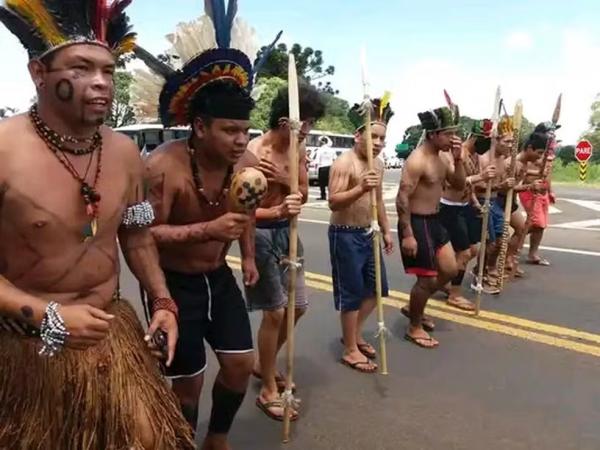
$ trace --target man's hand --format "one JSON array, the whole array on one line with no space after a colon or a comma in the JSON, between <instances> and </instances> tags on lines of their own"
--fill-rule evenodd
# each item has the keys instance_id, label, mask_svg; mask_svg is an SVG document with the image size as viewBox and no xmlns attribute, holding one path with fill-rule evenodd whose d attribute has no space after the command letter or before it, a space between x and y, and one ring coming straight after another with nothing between
<instances>
[{"instance_id":1,"label":"man's hand","mask_svg":"<svg viewBox=\"0 0 600 450\"><path fill-rule=\"evenodd\" d=\"M387 232L383 234L384 249L385 255L389 255L393 253L394 245L392 235L390 232Z\"/></svg>"},{"instance_id":2,"label":"man's hand","mask_svg":"<svg viewBox=\"0 0 600 450\"><path fill-rule=\"evenodd\" d=\"M228 242L239 239L250 222L250 217L245 214L233 213L229 212L212 221L207 224L207 231L212 238L219 241L228 243Z\"/></svg>"},{"instance_id":3,"label":"man's hand","mask_svg":"<svg viewBox=\"0 0 600 450\"><path fill-rule=\"evenodd\" d=\"M407 236L402 239L401 248L402 246L402 251L406 256L411 257L416 257L418 248L416 239L412 236Z\"/></svg>"},{"instance_id":4,"label":"man's hand","mask_svg":"<svg viewBox=\"0 0 600 450\"><path fill-rule=\"evenodd\" d=\"M508 177L504 182L505 185L507 189L510 189L514 187L516 182L515 178L513 177Z\"/></svg>"},{"instance_id":5,"label":"man's hand","mask_svg":"<svg viewBox=\"0 0 600 450\"><path fill-rule=\"evenodd\" d=\"M361 174L360 179L360 185L363 192L365 193L374 189L378 187L380 180L380 178L375 170L367 170Z\"/></svg>"},{"instance_id":6,"label":"man's hand","mask_svg":"<svg viewBox=\"0 0 600 450\"><path fill-rule=\"evenodd\" d=\"M545 189L545 185L544 181L540 180L535 180L533 183L533 188L532 188L534 192L540 192L544 190Z\"/></svg>"},{"instance_id":7,"label":"man's hand","mask_svg":"<svg viewBox=\"0 0 600 450\"><path fill-rule=\"evenodd\" d=\"M110 323L115 317L98 308L88 305L61 305L58 309L59 314L63 318L66 330L70 333L65 342L66 347L78 350L85 350L97 344L107 337L110 327Z\"/></svg>"},{"instance_id":8,"label":"man's hand","mask_svg":"<svg viewBox=\"0 0 600 450\"><path fill-rule=\"evenodd\" d=\"M242 267L243 281L245 286L250 287L254 286L259 280L259 275L254 258L242 258Z\"/></svg>"},{"instance_id":9,"label":"man's hand","mask_svg":"<svg viewBox=\"0 0 600 450\"><path fill-rule=\"evenodd\" d=\"M549 192L549 201L552 205L556 203L556 197L554 193L553 192Z\"/></svg>"},{"instance_id":10,"label":"man's hand","mask_svg":"<svg viewBox=\"0 0 600 450\"><path fill-rule=\"evenodd\" d=\"M451 139L451 145L450 150L452 154L454 161L461 161L462 159L462 140L457 136L453 136Z\"/></svg>"},{"instance_id":11,"label":"man's hand","mask_svg":"<svg viewBox=\"0 0 600 450\"><path fill-rule=\"evenodd\" d=\"M290 183L290 177L288 173L280 167L277 166L270 161L264 158L260 160L258 168L262 171L266 178L269 183L275 182L289 187Z\"/></svg>"},{"instance_id":12,"label":"man's hand","mask_svg":"<svg viewBox=\"0 0 600 450\"><path fill-rule=\"evenodd\" d=\"M300 214L302 207L302 201L303 197L301 193L289 194L291 195L286 196L283 202L280 206L281 210L281 216L289 219L296 216Z\"/></svg>"},{"instance_id":13,"label":"man's hand","mask_svg":"<svg viewBox=\"0 0 600 450\"><path fill-rule=\"evenodd\" d=\"M481 174L482 178L484 181L488 181L496 177L496 166L494 165L489 165L484 168Z\"/></svg>"},{"instance_id":14,"label":"man's hand","mask_svg":"<svg viewBox=\"0 0 600 450\"><path fill-rule=\"evenodd\" d=\"M144 339L152 353L157 357L160 353L162 358L167 357L166 366L169 368L174 358L176 345L178 337L178 324L175 316L171 311L165 310L157 310L154 314L150 325L144 338ZM160 330L166 334L167 338L167 355L163 355L156 346L152 339L157 330Z\"/></svg>"}]
</instances>

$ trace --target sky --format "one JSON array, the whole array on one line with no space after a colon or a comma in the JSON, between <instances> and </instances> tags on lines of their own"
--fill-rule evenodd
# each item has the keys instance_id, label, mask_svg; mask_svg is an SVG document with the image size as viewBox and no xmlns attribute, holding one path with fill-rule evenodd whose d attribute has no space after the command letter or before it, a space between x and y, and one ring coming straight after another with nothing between
<instances>
[{"instance_id":1,"label":"sky","mask_svg":"<svg viewBox=\"0 0 600 450\"><path fill-rule=\"evenodd\" d=\"M283 30L282 43L296 43L322 50L326 65L334 65L337 71L330 81L351 104L362 99L360 48L366 48L370 94L375 98L387 90L392 92L392 107L396 113L389 125L388 150L401 141L405 128L418 122L417 113L444 105L443 89L447 89L462 114L477 118L491 116L496 87L500 84L506 104L511 111L517 99L523 99L525 117L535 123L550 119L558 94L563 92L562 126L558 136L566 143L574 143L587 128L591 104L600 90L600 0L506 0L493 2L484 0L436 0L422 1L386 0L239 0L239 15L256 28L261 44L269 43L279 30ZM203 0L134 0L129 12L141 45L157 54L169 47L163 36L173 31L177 23L195 18L203 13ZM0 25L0 53L3 57L0 73L0 106L27 107L34 93L26 67L26 54L14 37Z\"/></svg>"}]
</instances>

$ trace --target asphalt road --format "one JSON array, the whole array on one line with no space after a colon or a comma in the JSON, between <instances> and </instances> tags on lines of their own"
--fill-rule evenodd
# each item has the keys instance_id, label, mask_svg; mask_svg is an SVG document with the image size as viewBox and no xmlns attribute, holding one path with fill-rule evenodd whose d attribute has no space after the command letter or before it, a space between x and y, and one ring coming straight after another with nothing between
<instances>
[{"instance_id":1,"label":"asphalt road","mask_svg":"<svg viewBox=\"0 0 600 450\"><path fill-rule=\"evenodd\" d=\"M311 308L297 328L296 381L302 402L300 419L293 427L292 443L281 445L281 425L265 417L253 404L259 388L254 379L231 434L231 442L235 450L261 450L287 448L295 450L430 449L578 449L600 449L600 321L600 300L597 295L600 257L600 230L594 226L556 227L600 219L597 193L570 189L565 191L558 190L559 200L551 217L552 225L544 239L544 255L553 262L551 267L524 266L528 277L510 284L500 297L483 296L481 317L475 318L448 307L439 296L431 301L427 311L437 320L436 338L442 343L437 350L423 350L402 340L407 321L399 312L414 281L403 273L398 252L385 259L392 295L387 301L385 320L391 334L388 340L389 376L367 375L354 372L338 363L341 355L339 320L332 303L327 235L328 210L322 202L315 201L317 189L311 189L311 198L301 217L300 233L304 242ZM210 385L218 366L213 358L209 364L207 387L201 403L200 436L205 432L210 408ZM130 298L137 298L137 285L124 270L123 289ZM386 175L386 203L392 211L395 173ZM374 342L375 323L371 318L366 335ZM237 269L237 249L233 249L230 264ZM255 332L260 316L252 313L251 318Z\"/></svg>"}]
</instances>

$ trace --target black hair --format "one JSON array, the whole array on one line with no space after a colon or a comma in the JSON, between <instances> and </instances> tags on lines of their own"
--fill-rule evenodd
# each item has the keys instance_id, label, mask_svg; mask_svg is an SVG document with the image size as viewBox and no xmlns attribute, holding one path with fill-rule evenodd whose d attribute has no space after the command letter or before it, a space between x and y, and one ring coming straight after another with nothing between
<instances>
[{"instance_id":1,"label":"black hair","mask_svg":"<svg viewBox=\"0 0 600 450\"><path fill-rule=\"evenodd\" d=\"M550 137L545 133L533 132L529 137L525 143L523 149L526 150L531 146L533 150L542 149L546 150Z\"/></svg>"},{"instance_id":2,"label":"black hair","mask_svg":"<svg viewBox=\"0 0 600 450\"><path fill-rule=\"evenodd\" d=\"M238 120L248 120L251 112L255 105L254 100L250 97L249 93L233 82L228 80L217 80L200 89L190 102L188 116L190 124L198 117L209 124L211 119L220 118Z\"/></svg>"},{"instance_id":3,"label":"black hair","mask_svg":"<svg viewBox=\"0 0 600 450\"><path fill-rule=\"evenodd\" d=\"M317 120L323 117L325 113L325 104L322 95L312 86L305 84L299 84L300 120L311 118ZM289 117L289 108L288 89L286 85L279 90L271 105L271 109L269 121L269 125L270 129L276 129L279 125L280 119Z\"/></svg>"}]
</instances>

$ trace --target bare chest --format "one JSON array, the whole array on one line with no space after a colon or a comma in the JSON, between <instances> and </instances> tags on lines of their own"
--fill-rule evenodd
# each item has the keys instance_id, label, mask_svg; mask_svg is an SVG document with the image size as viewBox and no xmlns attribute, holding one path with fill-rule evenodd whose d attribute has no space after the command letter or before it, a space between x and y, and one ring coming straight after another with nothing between
<instances>
[{"instance_id":1,"label":"bare chest","mask_svg":"<svg viewBox=\"0 0 600 450\"><path fill-rule=\"evenodd\" d=\"M429 188L434 187L442 187L446 179L446 168L442 161L438 158L429 161L425 166L425 168L419 181L419 184Z\"/></svg>"},{"instance_id":2,"label":"bare chest","mask_svg":"<svg viewBox=\"0 0 600 450\"><path fill-rule=\"evenodd\" d=\"M11 230L34 240L79 240L92 221L81 190L83 184L48 151L43 157L9 161L10 166L7 188L3 199L1 220L3 235ZM109 157L102 161L99 175L96 177L98 163L97 158L80 157L73 160L72 165L77 174L96 190L100 197L97 213L98 233L116 234L126 202L129 180L127 171Z\"/></svg>"}]
</instances>

